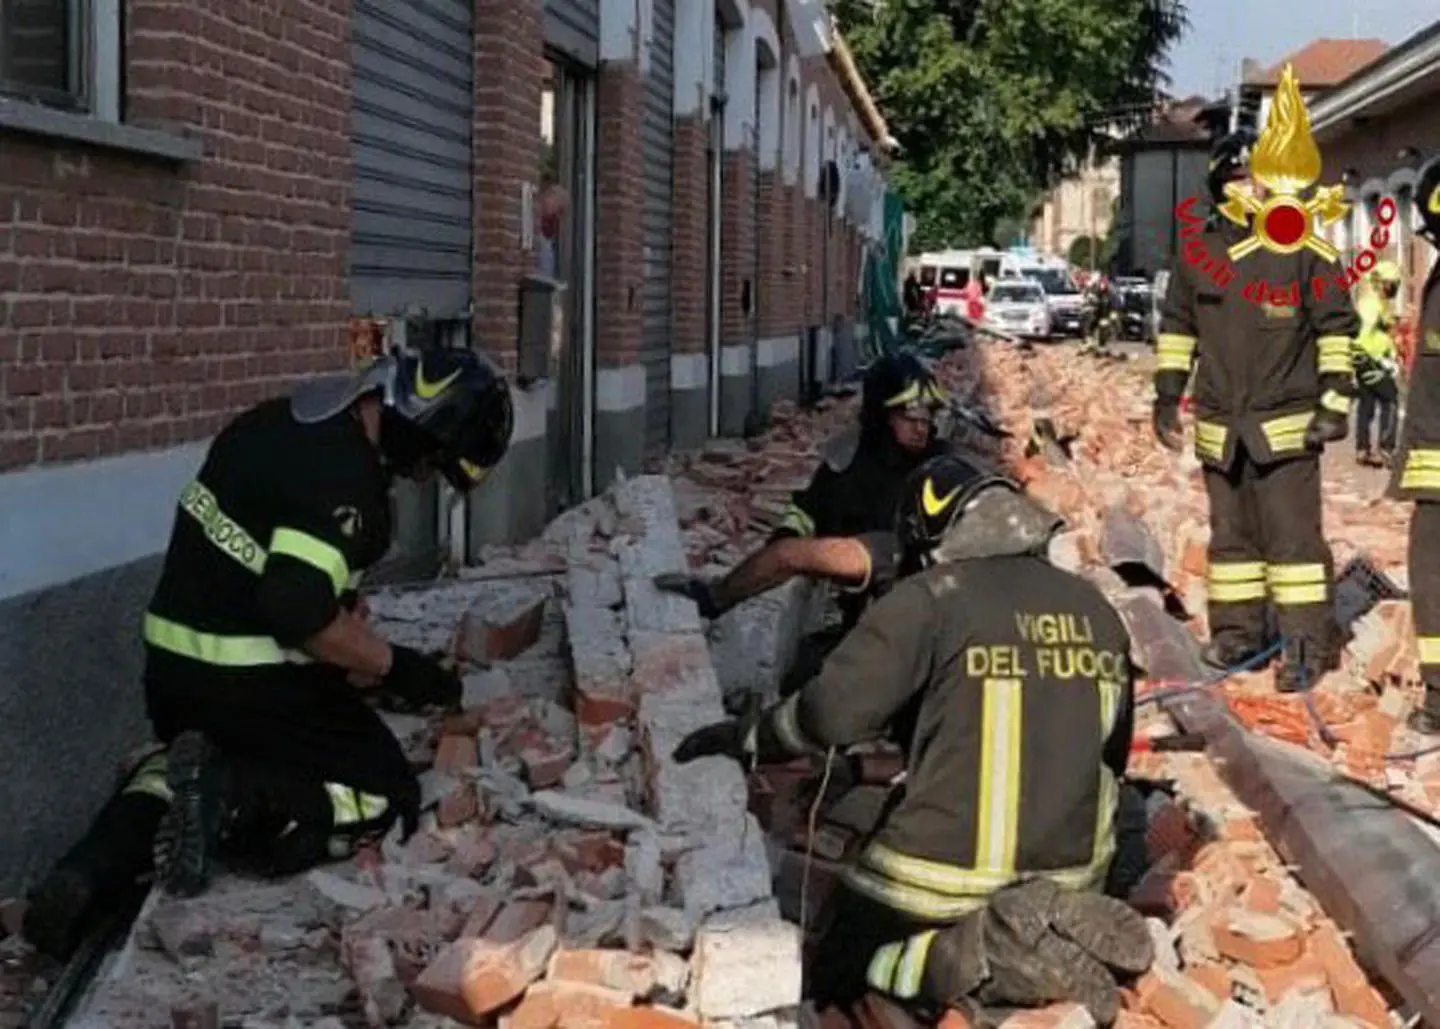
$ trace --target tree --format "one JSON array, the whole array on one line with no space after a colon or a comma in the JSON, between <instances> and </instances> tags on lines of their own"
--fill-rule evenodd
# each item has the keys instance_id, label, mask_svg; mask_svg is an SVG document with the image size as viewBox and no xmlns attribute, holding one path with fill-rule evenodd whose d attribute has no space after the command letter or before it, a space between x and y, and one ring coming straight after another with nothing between
<instances>
[{"instance_id":1,"label":"tree","mask_svg":"<svg viewBox=\"0 0 1440 1029\"><path fill-rule=\"evenodd\" d=\"M1137 123L1150 113L1158 86L1166 80L1159 64L1186 24L1182 0L863 0L835 0L833 8L859 65L901 148L891 179L917 220L916 245L922 249L992 240L1002 219L1022 217L1035 194L1073 171L1107 139L1106 128Z\"/></svg>"},{"instance_id":2,"label":"tree","mask_svg":"<svg viewBox=\"0 0 1440 1029\"><path fill-rule=\"evenodd\" d=\"M1083 235L1073 240L1068 250L1067 259L1072 266L1088 268L1098 266L1101 262L1101 255L1103 251L1104 244L1093 236Z\"/></svg>"}]
</instances>

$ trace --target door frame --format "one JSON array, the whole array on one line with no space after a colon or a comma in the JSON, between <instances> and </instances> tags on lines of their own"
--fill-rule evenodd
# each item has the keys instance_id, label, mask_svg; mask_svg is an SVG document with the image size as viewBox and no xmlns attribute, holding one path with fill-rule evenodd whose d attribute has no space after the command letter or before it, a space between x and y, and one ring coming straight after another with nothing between
<instances>
[{"instance_id":1,"label":"door frame","mask_svg":"<svg viewBox=\"0 0 1440 1029\"><path fill-rule=\"evenodd\" d=\"M593 495L595 392L595 194L596 126L595 71L554 48L546 47L542 57L554 71L552 111L555 121L558 178L571 199L567 220L568 238L563 240L568 275L564 303L566 346L561 365L552 370L557 432L564 442L564 468L551 469L550 474L564 474L566 481L561 492L572 504L580 504ZM570 374L579 375L569 396L561 387ZM562 144L562 131L569 138ZM574 119L567 127L565 119Z\"/></svg>"}]
</instances>

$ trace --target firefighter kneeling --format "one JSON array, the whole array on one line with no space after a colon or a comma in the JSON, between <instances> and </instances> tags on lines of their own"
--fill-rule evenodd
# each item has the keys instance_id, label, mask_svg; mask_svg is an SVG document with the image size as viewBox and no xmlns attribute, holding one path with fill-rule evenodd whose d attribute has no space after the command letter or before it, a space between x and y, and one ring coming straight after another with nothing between
<instances>
[{"instance_id":1,"label":"firefighter kneeling","mask_svg":"<svg viewBox=\"0 0 1440 1029\"><path fill-rule=\"evenodd\" d=\"M1044 551L1062 521L1027 498L1016 484L953 456L941 456L917 469L901 497L897 527L905 578L867 610L810 683L753 721L733 720L696 730L676 749L677 762L721 755L744 761L779 762L892 734L906 753L906 781L869 842L846 872L830 925L813 956L808 994L823 1018L843 1018L877 994L897 1001L919 1018L959 1007L982 1025L998 1024L1006 1009L1067 1001L1082 1003L1102 1026L1116 1019L1120 999L1113 970L1134 975L1147 969L1154 953L1143 919L1121 902L1100 895L1115 851L1118 784L1124 774L1134 725L1128 632L1094 585L1048 564Z\"/></svg>"},{"instance_id":2,"label":"firefighter kneeling","mask_svg":"<svg viewBox=\"0 0 1440 1029\"><path fill-rule=\"evenodd\" d=\"M183 492L158 585L144 620L146 706L158 743L129 775L84 836L32 894L24 929L37 948L61 960L151 869L167 891L189 896L205 889L217 851L236 866L263 874L284 874L346 855L400 821L407 836L418 827L420 785L396 739L362 695L366 691L416 707L459 702L460 681L433 658L381 639L355 611L358 574L381 559L390 547L389 487L394 475L422 479L438 471L460 492L474 488L507 452L512 428L511 396L500 374L473 351L437 350L419 355L390 354L348 380L315 382L242 413L217 435L196 478Z\"/></svg>"}]
</instances>

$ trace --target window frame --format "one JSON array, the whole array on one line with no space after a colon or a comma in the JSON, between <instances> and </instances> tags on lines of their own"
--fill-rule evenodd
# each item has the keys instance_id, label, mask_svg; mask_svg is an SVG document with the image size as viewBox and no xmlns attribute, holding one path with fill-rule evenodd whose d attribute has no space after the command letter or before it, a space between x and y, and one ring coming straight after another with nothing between
<instances>
[{"instance_id":1,"label":"window frame","mask_svg":"<svg viewBox=\"0 0 1440 1029\"><path fill-rule=\"evenodd\" d=\"M61 93L39 88L12 87L0 80L0 95L6 104L18 104L116 124L120 123L120 62L121 0L66 0L68 36L67 45L67 86ZM0 33L4 32L3 15L0 15Z\"/></svg>"}]
</instances>

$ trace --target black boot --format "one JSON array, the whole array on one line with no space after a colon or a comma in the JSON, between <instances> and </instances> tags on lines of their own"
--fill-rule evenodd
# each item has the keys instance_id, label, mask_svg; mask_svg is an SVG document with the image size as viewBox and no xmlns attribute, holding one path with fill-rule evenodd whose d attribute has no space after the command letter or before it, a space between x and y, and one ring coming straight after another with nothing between
<instances>
[{"instance_id":1,"label":"black boot","mask_svg":"<svg viewBox=\"0 0 1440 1029\"><path fill-rule=\"evenodd\" d=\"M1355 461L1357 465L1364 467L1372 466L1373 458L1368 448L1366 449L1357 449L1355 456Z\"/></svg>"},{"instance_id":2,"label":"black boot","mask_svg":"<svg viewBox=\"0 0 1440 1029\"><path fill-rule=\"evenodd\" d=\"M1306 637L1295 636L1287 638L1283 650L1283 664L1276 678L1276 690L1281 693L1309 692L1332 667L1331 648L1324 643L1319 643Z\"/></svg>"},{"instance_id":3,"label":"black boot","mask_svg":"<svg viewBox=\"0 0 1440 1029\"><path fill-rule=\"evenodd\" d=\"M1440 688L1426 684L1423 704L1411 713L1407 721L1407 727L1417 733L1428 736L1440 736Z\"/></svg>"},{"instance_id":4,"label":"black boot","mask_svg":"<svg viewBox=\"0 0 1440 1029\"><path fill-rule=\"evenodd\" d=\"M198 895L208 886L212 870L212 862L222 834L227 790L225 764L211 743L199 731L185 731L175 738L169 750L168 782L174 799L155 835L154 860L157 880L171 894L187 897Z\"/></svg>"},{"instance_id":5,"label":"black boot","mask_svg":"<svg viewBox=\"0 0 1440 1029\"><path fill-rule=\"evenodd\" d=\"M67 960L94 925L126 901L152 870L152 848L156 830L169 805L164 796L163 767L152 758L142 763L104 806L84 836L29 895L23 928L24 935L39 951L59 961Z\"/></svg>"},{"instance_id":6,"label":"black boot","mask_svg":"<svg viewBox=\"0 0 1440 1029\"><path fill-rule=\"evenodd\" d=\"M1251 660L1260 652L1261 648L1251 642L1229 635L1222 635L1213 639L1202 648L1201 660L1214 671L1228 671Z\"/></svg>"}]
</instances>

